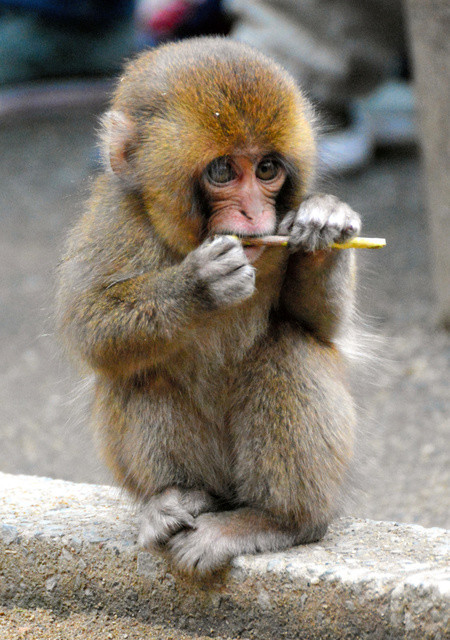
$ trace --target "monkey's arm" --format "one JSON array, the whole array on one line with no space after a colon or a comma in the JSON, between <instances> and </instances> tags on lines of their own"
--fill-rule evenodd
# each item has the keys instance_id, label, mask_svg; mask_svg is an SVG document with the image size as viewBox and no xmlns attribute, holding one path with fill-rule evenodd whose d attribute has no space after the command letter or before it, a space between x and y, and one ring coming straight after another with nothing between
<instances>
[{"instance_id":1,"label":"monkey's arm","mask_svg":"<svg viewBox=\"0 0 450 640\"><path fill-rule=\"evenodd\" d=\"M345 255L337 255L345 252L335 250L324 250L311 254L302 253L291 256L289 261L282 293L282 306L289 316L300 322L303 326L321 339L331 342L336 336L339 330L344 328L351 320L354 304L355 264L355 257L352 250L346 250Z\"/></svg>"},{"instance_id":2,"label":"monkey's arm","mask_svg":"<svg viewBox=\"0 0 450 640\"><path fill-rule=\"evenodd\" d=\"M61 268L61 282L58 305L60 326L69 346L79 353L92 368L114 375L127 375L144 367L164 361L171 354L182 348L193 330L204 317L205 313L213 313L217 309L237 302L251 295L254 287L254 271L247 261L239 242L230 238L222 237L199 246L180 263L160 269L133 275L132 264L127 264L115 273L106 268L102 273L101 255L84 251L83 258L75 256L64 261ZM131 274L126 276L127 265Z\"/></svg>"},{"instance_id":3,"label":"monkey's arm","mask_svg":"<svg viewBox=\"0 0 450 640\"><path fill-rule=\"evenodd\" d=\"M182 342L183 329L189 325L194 313L195 293L192 281L178 267L170 267L159 273L147 273L129 277L124 281L111 282L108 278L92 285L84 291L69 290L60 295L60 321L63 334L69 346L80 355L93 369L114 374L126 374L164 358Z\"/></svg>"},{"instance_id":4,"label":"monkey's arm","mask_svg":"<svg viewBox=\"0 0 450 640\"><path fill-rule=\"evenodd\" d=\"M355 259L354 250L348 249L344 251L326 248L333 242L344 242L358 233L360 228L360 218L350 207L333 196L325 195L315 195L305 199L298 212L288 214L280 226L280 232L288 231L290 235L288 248L291 252L281 293L280 302L282 310L322 340L332 342L340 329L344 329L351 320L353 311L355 283Z\"/></svg>"}]
</instances>

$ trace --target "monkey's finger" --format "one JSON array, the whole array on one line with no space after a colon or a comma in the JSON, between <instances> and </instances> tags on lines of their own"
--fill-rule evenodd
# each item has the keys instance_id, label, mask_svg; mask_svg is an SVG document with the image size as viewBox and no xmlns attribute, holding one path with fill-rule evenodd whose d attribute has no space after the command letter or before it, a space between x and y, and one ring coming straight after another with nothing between
<instances>
[{"instance_id":1,"label":"monkey's finger","mask_svg":"<svg viewBox=\"0 0 450 640\"><path fill-rule=\"evenodd\" d=\"M234 236L217 235L210 241L208 240L197 248L193 253L199 257L203 263L208 262L217 262L223 259L227 260L231 258L231 256L240 256L240 259L245 261L245 255L242 250L242 246L238 239Z\"/></svg>"},{"instance_id":2,"label":"monkey's finger","mask_svg":"<svg viewBox=\"0 0 450 640\"><path fill-rule=\"evenodd\" d=\"M233 235L218 234L211 238L205 241L212 255L218 256L228 251L234 247L238 246L237 238Z\"/></svg>"},{"instance_id":3,"label":"monkey's finger","mask_svg":"<svg viewBox=\"0 0 450 640\"><path fill-rule=\"evenodd\" d=\"M197 257L199 260L198 277L206 283L214 283L233 274L243 267L250 267L247 256L245 254L241 243L233 239L233 243L224 245L224 248L220 248L209 246L203 250L197 249Z\"/></svg>"},{"instance_id":4,"label":"monkey's finger","mask_svg":"<svg viewBox=\"0 0 450 640\"><path fill-rule=\"evenodd\" d=\"M218 279L214 284L213 295L225 304L231 304L252 296L254 292L255 284L255 269L249 265L243 265L224 278Z\"/></svg>"},{"instance_id":5,"label":"monkey's finger","mask_svg":"<svg viewBox=\"0 0 450 640\"><path fill-rule=\"evenodd\" d=\"M174 534L184 529L196 529L195 519L191 514L180 508L168 508L160 510L155 510L151 513L143 517L140 530L138 541L140 545L145 548L162 548Z\"/></svg>"},{"instance_id":6,"label":"monkey's finger","mask_svg":"<svg viewBox=\"0 0 450 640\"><path fill-rule=\"evenodd\" d=\"M326 223L325 228L328 229L331 236L329 244L333 243L343 244L359 234L361 226L360 216L347 205L341 202L341 205L331 214Z\"/></svg>"},{"instance_id":7,"label":"monkey's finger","mask_svg":"<svg viewBox=\"0 0 450 640\"><path fill-rule=\"evenodd\" d=\"M184 528L195 529L195 519L189 512L179 510L175 513L165 515L166 519L166 525L167 529L171 532Z\"/></svg>"},{"instance_id":8,"label":"monkey's finger","mask_svg":"<svg viewBox=\"0 0 450 640\"><path fill-rule=\"evenodd\" d=\"M278 235L288 235L291 231L297 212L295 211L289 211L284 217L280 223L278 230Z\"/></svg>"}]
</instances>

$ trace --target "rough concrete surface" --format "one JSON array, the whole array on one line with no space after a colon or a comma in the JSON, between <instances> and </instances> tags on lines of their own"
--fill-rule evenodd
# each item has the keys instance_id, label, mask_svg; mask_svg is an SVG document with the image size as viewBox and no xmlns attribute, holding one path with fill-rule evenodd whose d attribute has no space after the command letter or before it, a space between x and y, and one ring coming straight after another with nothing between
<instances>
[{"instance_id":1,"label":"rough concrete surface","mask_svg":"<svg viewBox=\"0 0 450 640\"><path fill-rule=\"evenodd\" d=\"M71 483L41 478L0 474L0 634L12 618L32 630L38 624L49 626L50 638L58 636L58 628L67 629L68 625L105 624L111 638L136 637L143 629L150 639L155 631L163 638L180 638L197 633L218 637L271 639L276 638L323 639L406 638L410 640L444 640L449 632L450 599L449 532L442 529L347 518L338 520L320 543L297 547L285 552L235 558L230 569L207 582L199 583L173 573L164 560L138 550L135 543L137 525L135 510L110 487Z\"/></svg>"},{"instance_id":2,"label":"rough concrete surface","mask_svg":"<svg viewBox=\"0 0 450 640\"><path fill-rule=\"evenodd\" d=\"M420 186L421 175L418 157L412 149L399 153L384 154L362 173L328 182L319 188L338 194L363 215L365 235L386 236L388 245L383 251L357 253L362 267L360 301L361 309L382 340L368 383L356 391L358 404L361 408L362 486L346 512L356 516L450 527L450 454L448 444L450 420L450 336L435 325L433 289L430 278L428 236ZM51 320L54 274L65 232L81 212L93 169L95 114L73 113L69 117L28 120L0 126L0 362L0 471L44 475L77 481L106 483L109 479L91 444L83 396L67 363L60 361Z\"/></svg>"}]
</instances>

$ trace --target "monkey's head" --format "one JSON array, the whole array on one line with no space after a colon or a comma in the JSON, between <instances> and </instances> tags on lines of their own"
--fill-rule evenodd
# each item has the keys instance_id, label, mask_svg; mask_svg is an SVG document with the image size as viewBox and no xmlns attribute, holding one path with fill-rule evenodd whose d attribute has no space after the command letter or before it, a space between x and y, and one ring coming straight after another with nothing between
<instances>
[{"instance_id":1,"label":"monkey's head","mask_svg":"<svg viewBox=\"0 0 450 640\"><path fill-rule=\"evenodd\" d=\"M314 172L315 145L311 124L311 109L290 75L273 61L248 46L221 38L200 38L167 45L143 54L129 64L117 87L111 110L104 117L103 151L106 165L126 189L137 191L141 196L156 231L171 247L182 255L193 249L209 234L263 235L275 232L280 218L289 210L298 207L308 188Z\"/></svg>"}]
</instances>

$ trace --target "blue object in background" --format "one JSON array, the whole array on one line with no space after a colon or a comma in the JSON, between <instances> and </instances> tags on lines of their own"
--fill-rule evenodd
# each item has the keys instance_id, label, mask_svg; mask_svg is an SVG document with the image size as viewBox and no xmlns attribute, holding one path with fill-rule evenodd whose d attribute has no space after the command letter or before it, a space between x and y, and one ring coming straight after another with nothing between
<instances>
[{"instance_id":1,"label":"blue object in background","mask_svg":"<svg viewBox=\"0 0 450 640\"><path fill-rule=\"evenodd\" d=\"M0 8L30 12L34 12L45 18L89 26L107 26L120 20L130 18L134 11L135 4L134 0L11 0L0 0Z\"/></svg>"}]
</instances>

